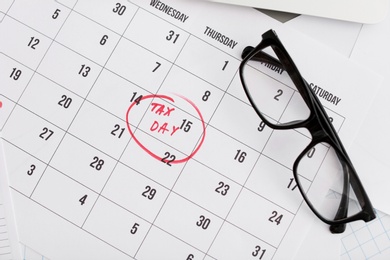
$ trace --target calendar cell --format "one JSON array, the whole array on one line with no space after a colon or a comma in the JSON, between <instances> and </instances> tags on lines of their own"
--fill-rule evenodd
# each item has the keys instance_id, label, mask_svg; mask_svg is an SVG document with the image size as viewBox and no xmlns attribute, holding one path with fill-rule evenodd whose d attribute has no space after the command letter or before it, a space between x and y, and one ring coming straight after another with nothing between
<instances>
[{"instance_id":1,"label":"calendar cell","mask_svg":"<svg viewBox=\"0 0 390 260\"><path fill-rule=\"evenodd\" d=\"M100 193L114 167L116 162L110 157L78 139L68 134L66 134L55 154L51 162L51 166L62 173L91 189L97 193Z\"/></svg>"},{"instance_id":2,"label":"calendar cell","mask_svg":"<svg viewBox=\"0 0 390 260\"><path fill-rule=\"evenodd\" d=\"M50 167L48 167L44 173L32 195L32 199L48 209L58 214L76 225L81 227L94 204L98 196L98 195L91 190L69 178Z\"/></svg>"},{"instance_id":3,"label":"calendar cell","mask_svg":"<svg viewBox=\"0 0 390 260\"><path fill-rule=\"evenodd\" d=\"M69 49L59 44L54 42L39 67L37 71L56 83L82 97L86 96L102 69L102 68L95 63L81 56Z\"/></svg>"},{"instance_id":4,"label":"calendar cell","mask_svg":"<svg viewBox=\"0 0 390 260\"><path fill-rule=\"evenodd\" d=\"M281 131L274 131L270 138L268 143L263 152L267 156L277 161L286 167L292 169L294 163L298 156L310 142L309 138L297 131L293 130L283 130ZM299 164L306 170L302 174L309 180L313 180L313 179L319 168L327 152L328 148L322 144L315 147L316 148L309 151L304 159L308 160L302 160L302 164Z\"/></svg>"},{"instance_id":5,"label":"calendar cell","mask_svg":"<svg viewBox=\"0 0 390 260\"><path fill-rule=\"evenodd\" d=\"M213 46L193 36L191 36L179 56L175 63L179 66L203 79L213 85L225 91L228 87L238 69L240 62L235 58L219 50Z\"/></svg>"},{"instance_id":6,"label":"calendar cell","mask_svg":"<svg viewBox=\"0 0 390 260\"><path fill-rule=\"evenodd\" d=\"M300 93L296 91L292 96L287 105L279 121L282 122L293 122L297 120L304 120L308 118L310 114L310 112ZM278 95L273 98L276 99L280 101L280 97L284 95L284 91L282 90L278 90Z\"/></svg>"},{"instance_id":7,"label":"calendar cell","mask_svg":"<svg viewBox=\"0 0 390 260\"><path fill-rule=\"evenodd\" d=\"M259 156L258 152L228 136L216 129L210 126L207 129L206 138L202 147L194 157L197 160L209 167L222 174L228 178L242 185L245 181L256 161Z\"/></svg>"},{"instance_id":8,"label":"calendar cell","mask_svg":"<svg viewBox=\"0 0 390 260\"><path fill-rule=\"evenodd\" d=\"M345 118L339 114L331 110L324 107L329 117L329 119L331 122L337 133L340 130L344 122Z\"/></svg>"},{"instance_id":9,"label":"calendar cell","mask_svg":"<svg viewBox=\"0 0 390 260\"><path fill-rule=\"evenodd\" d=\"M7 56L1 53L0 54L0 81L3 82L0 92L2 94L13 101L13 102L17 102L26 86L33 75L33 71L21 64Z\"/></svg>"},{"instance_id":10,"label":"calendar cell","mask_svg":"<svg viewBox=\"0 0 390 260\"><path fill-rule=\"evenodd\" d=\"M192 245L203 252L207 251L219 229L222 224L222 219L207 211L187 200L173 193L171 193L168 198L163 207L155 222L156 226L187 243Z\"/></svg>"},{"instance_id":11,"label":"calendar cell","mask_svg":"<svg viewBox=\"0 0 390 260\"><path fill-rule=\"evenodd\" d=\"M227 221L269 244L274 247L278 246L293 218L293 214L292 214L275 204L265 199L246 189L243 189L227 219ZM251 201L250 205L247 204Z\"/></svg>"},{"instance_id":12,"label":"calendar cell","mask_svg":"<svg viewBox=\"0 0 390 260\"><path fill-rule=\"evenodd\" d=\"M204 253L200 252L200 251L179 239L160 229L158 227L152 226L148 234L139 251L135 257L140 260L159 259L164 259L179 260L186 259L190 260L203 259Z\"/></svg>"},{"instance_id":13,"label":"calendar cell","mask_svg":"<svg viewBox=\"0 0 390 260\"><path fill-rule=\"evenodd\" d=\"M104 26L120 35L123 34L127 26L133 17L137 10L137 6L133 5L128 1L123 1L113 0L105 1L98 5L95 4L95 1L91 0L81 0L83 1L78 1L76 6L75 6L74 10L84 15L94 21Z\"/></svg>"},{"instance_id":14,"label":"calendar cell","mask_svg":"<svg viewBox=\"0 0 390 260\"><path fill-rule=\"evenodd\" d=\"M50 123L19 106L16 106L10 118L4 127L3 134L4 139L14 144L21 149L34 156L40 160L46 163L49 161L58 145L63 137L64 133L65 132Z\"/></svg>"},{"instance_id":15,"label":"calendar cell","mask_svg":"<svg viewBox=\"0 0 390 260\"><path fill-rule=\"evenodd\" d=\"M187 164L180 176L173 189L173 191L198 205L210 211L214 214L222 218L226 217L240 191L241 187L235 183L194 160L190 160Z\"/></svg>"},{"instance_id":16,"label":"calendar cell","mask_svg":"<svg viewBox=\"0 0 390 260\"><path fill-rule=\"evenodd\" d=\"M299 164L299 175L311 181L313 181L316 175L320 169L327 169L329 170L328 166L333 166L333 170L336 169L340 169L340 164L339 166L338 160L333 160L337 157L332 153L334 152L329 152L329 145L324 143L320 143L308 151L301 160ZM324 158L329 154L328 158L331 159L329 162L324 163Z\"/></svg>"},{"instance_id":17,"label":"calendar cell","mask_svg":"<svg viewBox=\"0 0 390 260\"><path fill-rule=\"evenodd\" d=\"M86 230L109 244L114 247L130 256L134 256L134 255L145 237L150 227L149 223L102 197L99 197L83 227Z\"/></svg>"},{"instance_id":18,"label":"calendar cell","mask_svg":"<svg viewBox=\"0 0 390 260\"><path fill-rule=\"evenodd\" d=\"M201 146L200 140L205 134L205 124L202 120L202 115L195 105L194 107L191 101L176 95L161 95L159 96L154 96L153 100L146 112L138 128L142 130L168 146L172 147L189 156L196 147ZM190 115L187 111L190 111L197 116Z\"/></svg>"},{"instance_id":19,"label":"calendar cell","mask_svg":"<svg viewBox=\"0 0 390 260\"><path fill-rule=\"evenodd\" d=\"M7 35L7 40L0 41L0 49L3 53L7 53L9 57L33 70L35 70L45 54L49 46L52 41L51 39L13 19L8 16L6 16L2 21L0 28L0 35Z\"/></svg>"},{"instance_id":20,"label":"calendar cell","mask_svg":"<svg viewBox=\"0 0 390 260\"><path fill-rule=\"evenodd\" d=\"M0 130L1 132L3 128L14 107L15 107L15 103L10 100L4 96L0 94L0 116Z\"/></svg>"},{"instance_id":21,"label":"calendar cell","mask_svg":"<svg viewBox=\"0 0 390 260\"><path fill-rule=\"evenodd\" d=\"M292 169L294 162L298 156L310 142L310 139L304 135L294 130L274 130L263 152L267 156L279 162L287 168Z\"/></svg>"},{"instance_id":22,"label":"calendar cell","mask_svg":"<svg viewBox=\"0 0 390 260\"><path fill-rule=\"evenodd\" d=\"M250 105L250 103L244 91L241 81L239 73L236 73L232 81L231 82L227 91L229 94L238 99L249 105Z\"/></svg>"},{"instance_id":23,"label":"calendar cell","mask_svg":"<svg viewBox=\"0 0 390 260\"><path fill-rule=\"evenodd\" d=\"M209 121L220 101L223 95L222 91L198 77L174 65L170 71L167 77L164 81L160 90L159 89L159 93L163 94L172 93L176 93L184 96L190 99L194 102L201 112L203 116L205 123ZM193 110L188 111L194 116L198 116Z\"/></svg>"},{"instance_id":24,"label":"calendar cell","mask_svg":"<svg viewBox=\"0 0 390 260\"><path fill-rule=\"evenodd\" d=\"M265 198L269 198L273 202L294 214L296 213L303 200L302 196L297 186L291 170L268 158L262 155L257 162L245 186L254 192ZM303 178L301 178L301 184L307 192L310 182Z\"/></svg>"},{"instance_id":25,"label":"calendar cell","mask_svg":"<svg viewBox=\"0 0 390 260\"><path fill-rule=\"evenodd\" d=\"M231 224L225 221L208 253L210 255L218 259L243 259L256 260L254 259L268 260L272 259L276 249L265 242L255 237Z\"/></svg>"},{"instance_id":26,"label":"calendar cell","mask_svg":"<svg viewBox=\"0 0 390 260\"><path fill-rule=\"evenodd\" d=\"M9 179L10 186L14 188L28 197L30 196L41 176L46 167L44 163L33 156L18 148L6 141L3 144L7 162L7 167Z\"/></svg>"},{"instance_id":27,"label":"calendar cell","mask_svg":"<svg viewBox=\"0 0 390 260\"><path fill-rule=\"evenodd\" d=\"M147 177L170 189L172 187L183 167L184 163L175 163L175 159L180 160L187 157L175 149L167 146L140 130L136 130L135 134L138 141L143 147L139 146L133 138L129 143L120 159L124 164L141 173ZM144 149L154 149L151 151ZM159 157L159 158L152 157L154 156Z\"/></svg>"},{"instance_id":28,"label":"calendar cell","mask_svg":"<svg viewBox=\"0 0 390 260\"><path fill-rule=\"evenodd\" d=\"M121 77L105 69L104 69L97 80L87 98L88 100L105 110L113 114L124 121L126 120L126 113L133 101L134 102L138 102L143 96L151 94L133 84ZM131 110L131 118L128 122L134 126L138 125L145 112L148 107L148 104L153 100L142 100L142 107L139 103L136 109Z\"/></svg>"},{"instance_id":29,"label":"calendar cell","mask_svg":"<svg viewBox=\"0 0 390 260\"><path fill-rule=\"evenodd\" d=\"M166 198L168 196L169 190L162 186L120 163L116 167L104 189L102 195L131 212L151 223L153 222Z\"/></svg>"},{"instance_id":30,"label":"calendar cell","mask_svg":"<svg viewBox=\"0 0 390 260\"><path fill-rule=\"evenodd\" d=\"M237 99L227 93L223 98L209 124L224 131L230 136L246 144L256 151L261 152L266 144L273 130L269 127L265 125L253 109L252 107Z\"/></svg>"},{"instance_id":31,"label":"calendar cell","mask_svg":"<svg viewBox=\"0 0 390 260\"><path fill-rule=\"evenodd\" d=\"M116 47L106 66L106 68L121 76L151 93L156 93L162 82L163 81L172 65L166 60L130 41L122 38Z\"/></svg>"},{"instance_id":32,"label":"calendar cell","mask_svg":"<svg viewBox=\"0 0 390 260\"><path fill-rule=\"evenodd\" d=\"M174 62L178 54L189 37L188 33L170 23L166 22L160 18L147 12L140 8L123 36L128 39L149 50L154 53L158 53L161 57L170 61L170 62Z\"/></svg>"},{"instance_id":33,"label":"calendar cell","mask_svg":"<svg viewBox=\"0 0 390 260\"><path fill-rule=\"evenodd\" d=\"M79 109L82 103L82 99L66 89L59 86L46 78L37 74L35 74L29 84L18 103L34 113L39 115L64 130L68 128L75 115Z\"/></svg>"},{"instance_id":34,"label":"calendar cell","mask_svg":"<svg viewBox=\"0 0 390 260\"><path fill-rule=\"evenodd\" d=\"M88 143L88 144L114 158L119 158L128 142L130 137L126 129L126 125L123 121L119 120L113 116L92 104L86 101L83 105L73 122L69 130L70 133ZM95 115L92 119L91 115ZM98 117L98 120L93 119Z\"/></svg>"},{"instance_id":35,"label":"calendar cell","mask_svg":"<svg viewBox=\"0 0 390 260\"><path fill-rule=\"evenodd\" d=\"M80 55L92 60L102 66L106 63L108 59L119 40L120 36L85 17L73 11L69 16L65 24L62 28L56 39L56 41L75 51ZM73 40L76 38L80 39L77 41Z\"/></svg>"},{"instance_id":36,"label":"calendar cell","mask_svg":"<svg viewBox=\"0 0 390 260\"><path fill-rule=\"evenodd\" d=\"M261 112L263 114L270 117L274 120L278 121L281 118L294 94L294 89L290 87L282 81L285 79L281 77L281 80L272 78L271 76L263 72L264 65L258 65L263 66L258 69L247 65L244 71L246 87L249 92L254 102Z\"/></svg>"},{"instance_id":37,"label":"calendar cell","mask_svg":"<svg viewBox=\"0 0 390 260\"><path fill-rule=\"evenodd\" d=\"M8 15L28 26L45 35L48 37L53 39L58 32L61 26L64 22L69 14L70 10L62 5L56 1L48 1L42 0L31 2L33 1L24 0L20 1L14 1L11 9L9 10Z\"/></svg>"}]
</instances>

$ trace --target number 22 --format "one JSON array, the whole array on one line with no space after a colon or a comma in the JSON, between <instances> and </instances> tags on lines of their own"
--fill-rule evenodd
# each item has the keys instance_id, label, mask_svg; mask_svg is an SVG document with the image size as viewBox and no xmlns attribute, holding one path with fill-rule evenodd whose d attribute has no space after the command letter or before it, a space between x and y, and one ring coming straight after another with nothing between
<instances>
[{"instance_id":1,"label":"number 22","mask_svg":"<svg viewBox=\"0 0 390 260\"><path fill-rule=\"evenodd\" d=\"M168 153L170 152L165 152L165 158L164 156L161 160L162 162L167 164L168 166L172 166L172 164L171 164L176 158L176 156L172 154Z\"/></svg>"}]
</instances>

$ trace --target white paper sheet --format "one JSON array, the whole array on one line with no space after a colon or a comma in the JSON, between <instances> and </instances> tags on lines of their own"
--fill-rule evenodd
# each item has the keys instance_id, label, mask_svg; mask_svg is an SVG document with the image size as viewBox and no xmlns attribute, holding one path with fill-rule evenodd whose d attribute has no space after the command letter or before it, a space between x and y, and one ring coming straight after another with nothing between
<instances>
[{"instance_id":1,"label":"white paper sheet","mask_svg":"<svg viewBox=\"0 0 390 260\"><path fill-rule=\"evenodd\" d=\"M333 0L323 1L322 0L313 2L296 0L297 1L276 0L272 1L260 0L212 0L217 2L255 7L266 9L298 14L302 14L348 21L363 23L377 23L383 20L387 13L387 9L389 6L389 1L385 0L367 1L359 1L359 2L348 0L337 1Z\"/></svg>"},{"instance_id":2,"label":"white paper sheet","mask_svg":"<svg viewBox=\"0 0 390 260\"><path fill-rule=\"evenodd\" d=\"M389 60L390 56L390 52L388 47L390 43L390 35L387 33L390 29L390 16L387 16L386 20L375 26L364 25L351 55L351 59L362 63L384 76L384 81L363 125L362 126L357 137L355 144L352 148L354 152L353 155L357 158L365 158L358 166L365 170L367 174L363 176L363 181L369 183L368 188L369 193L375 203L377 208L390 215L390 206L388 202L390 196L389 183L390 185L389 162L390 154L389 150L390 142L390 137L387 132L390 126L390 120L389 116L390 106L388 100L390 93L390 74L389 76L390 66Z\"/></svg>"},{"instance_id":3,"label":"white paper sheet","mask_svg":"<svg viewBox=\"0 0 390 260\"><path fill-rule=\"evenodd\" d=\"M4 135L10 185L15 205L20 241L51 259L149 259L152 258L223 259L227 256L238 260L247 256L268 259L285 259L295 255L314 217L303 202L298 190L290 191L291 165L300 151L291 142L302 135L294 131L258 131L259 120L245 99L237 70L245 45L257 45L266 29L275 29L307 81L336 95L342 100L336 105L322 100L347 148L375 92L366 93L368 81L374 87L380 78L254 10L193 1L17 1L7 10L0 25L0 35L7 35L7 40L0 42L1 82L4 113L0 123ZM152 107L145 106L150 94L165 95L163 99L173 98L178 108L171 119L165 110L163 115L153 115ZM183 129L173 142L161 127L166 113L167 123L183 124ZM137 129L136 134L127 131L126 112L138 106L145 109L142 114L131 114L130 129ZM318 178L306 179L311 193L322 187ZM290 143L282 152L280 142ZM354 85L352 96L346 86ZM202 127L202 120L207 126L206 135ZM197 153L186 159L194 148ZM205 139L198 151L199 140Z\"/></svg>"},{"instance_id":4,"label":"white paper sheet","mask_svg":"<svg viewBox=\"0 0 390 260\"><path fill-rule=\"evenodd\" d=\"M359 23L349 22L304 15L301 15L297 17L286 22L288 25L327 46L347 57L351 55L354 46L359 35L361 29L363 25Z\"/></svg>"}]
</instances>

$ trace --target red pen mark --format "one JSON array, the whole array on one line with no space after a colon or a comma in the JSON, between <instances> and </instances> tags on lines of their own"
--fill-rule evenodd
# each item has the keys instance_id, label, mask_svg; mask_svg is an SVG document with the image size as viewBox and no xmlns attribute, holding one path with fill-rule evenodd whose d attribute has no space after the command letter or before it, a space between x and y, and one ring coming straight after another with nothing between
<instances>
[{"instance_id":1,"label":"red pen mark","mask_svg":"<svg viewBox=\"0 0 390 260\"><path fill-rule=\"evenodd\" d=\"M0 103L0 108L2 108L3 104L1 100Z\"/></svg>"},{"instance_id":2,"label":"red pen mark","mask_svg":"<svg viewBox=\"0 0 390 260\"><path fill-rule=\"evenodd\" d=\"M152 132L157 130L158 133L160 133L164 134L166 132L171 132L170 134L171 136L176 133L177 129L178 131L180 127L172 126L172 130L170 130L167 122L166 122L161 125L160 124L159 122L155 120L150 128L150 129Z\"/></svg>"},{"instance_id":3,"label":"red pen mark","mask_svg":"<svg viewBox=\"0 0 390 260\"><path fill-rule=\"evenodd\" d=\"M157 103L151 103L152 107L151 111L157 113L155 114L166 116L170 116L170 113L174 111L175 109L176 108L171 108L163 104ZM157 106L159 108L155 111L154 111Z\"/></svg>"},{"instance_id":4,"label":"red pen mark","mask_svg":"<svg viewBox=\"0 0 390 260\"><path fill-rule=\"evenodd\" d=\"M151 131L153 132L157 130L158 133L162 133L163 134L166 132L170 132L171 137L179 128L180 127L174 127L176 126L169 127L168 122L160 123L156 120L155 120L150 128ZM157 115L165 117L169 117L171 114L175 109L175 108L168 107L167 105L162 104L154 102L150 105L152 106L151 112L153 112Z\"/></svg>"},{"instance_id":5,"label":"red pen mark","mask_svg":"<svg viewBox=\"0 0 390 260\"><path fill-rule=\"evenodd\" d=\"M136 143L145 151L151 156L157 160L164 161L163 157L160 156L151 151L151 149L142 144L133 131L129 121L129 117L135 106L145 100L149 99L153 99L153 102L151 103L147 113L151 113L154 115L154 119L150 126L148 130L152 133L159 134L159 136L166 136L172 139L176 134L180 132L181 128L180 126L174 125L171 121L173 120L171 116L175 113L176 109L170 105L166 102L175 103L174 98L166 95L157 95L148 95L144 96L137 101L132 103L129 107L126 114L126 121L128 130L131 136ZM199 150L202 145L205 138L206 128L204 120L202 115L199 109L192 101L185 97L180 95L176 95L181 99L185 101L185 103L190 105L196 112L197 116L201 123L201 127L202 135L200 140L197 145L188 156L170 161L171 164L177 164L182 163L187 161L195 155Z\"/></svg>"}]
</instances>

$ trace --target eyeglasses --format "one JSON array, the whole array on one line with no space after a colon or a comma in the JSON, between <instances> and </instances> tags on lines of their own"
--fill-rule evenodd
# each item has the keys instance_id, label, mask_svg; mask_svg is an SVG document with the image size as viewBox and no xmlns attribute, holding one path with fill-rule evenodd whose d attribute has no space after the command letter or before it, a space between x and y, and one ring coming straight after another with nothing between
<instances>
[{"instance_id":1,"label":"eyeglasses","mask_svg":"<svg viewBox=\"0 0 390 260\"><path fill-rule=\"evenodd\" d=\"M264 123L272 129L294 130L307 137L307 143L304 149L298 156L293 165L293 173L297 186L305 201L316 216L324 222L330 225L330 232L335 233L343 233L347 223L358 220L370 221L376 218L375 212L348 155L341 141L324 108L307 82L301 75L293 61L276 34L272 29L262 35L262 41L255 47L248 46L243 51L242 56L243 60L239 67L241 81L245 92L253 108ZM304 183L308 177L318 173L326 174L329 189L333 194L332 198L318 200L311 192L306 193Z\"/></svg>"}]
</instances>

